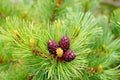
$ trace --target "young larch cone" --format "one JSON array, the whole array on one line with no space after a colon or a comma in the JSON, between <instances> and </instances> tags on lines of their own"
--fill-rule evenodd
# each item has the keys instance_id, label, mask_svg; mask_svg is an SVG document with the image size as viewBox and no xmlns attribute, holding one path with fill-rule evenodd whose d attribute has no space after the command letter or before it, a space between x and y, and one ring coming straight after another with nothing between
<instances>
[{"instance_id":1,"label":"young larch cone","mask_svg":"<svg viewBox=\"0 0 120 80\"><path fill-rule=\"evenodd\" d=\"M59 44L61 48L65 51L67 51L69 49L70 45L70 40L67 36L63 36L60 41Z\"/></svg>"},{"instance_id":2,"label":"young larch cone","mask_svg":"<svg viewBox=\"0 0 120 80\"><path fill-rule=\"evenodd\" d=\"M74 51L70 50L66 51L63 55L63 59L68 62L73 60L74 58L75 60L76 55Z\"/></svg>"},{"instance_id":3,"label":"young larch cone","mask_svg":"<svg viewBox=\"0 0 120 80\"><path fill-rule=\"evenodd\" d=\"M48 49L50 53L55 54L56 53L56 49L60 46L53 40L49 40L48 43Z\"/></svg>"}]
</instances>

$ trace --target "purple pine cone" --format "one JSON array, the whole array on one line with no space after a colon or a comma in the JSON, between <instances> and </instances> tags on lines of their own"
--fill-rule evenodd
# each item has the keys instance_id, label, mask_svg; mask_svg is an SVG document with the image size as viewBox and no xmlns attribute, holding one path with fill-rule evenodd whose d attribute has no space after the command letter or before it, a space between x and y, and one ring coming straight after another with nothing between
<instances>
[{"instance_id":1,"label":"purple pine cone","mask_svg":"<svg viewBox=\"0 0 120 80\"><path fill-rule=\"evenodd\" d=\"M67 51L69 49L70 45L70 40L67 36L63 36L60 41L59 44L61 48L65 51Z\"/></svg>"},{"instance_id":2,"label":"purple pine cone","mask_svg":"<svg viewBox=\"0 0 120 80\"><path fill-rule=\"evenodd\" d=\"M48 43L48 49L50 53L55 54L56 53L56 49L60 46L53 40L49 40Z\"/></svg>"},{"instance_id":3,"label":"purple pine cone","mask_svg":"<svg viewBox=\"0 0 120 80\"><path fill-rule=\"evenodd\" d=\"M73 60L74 58L75 60L76 55L74 51L69 50L67 51L63 54L63 59L68 62Z\"/></svg>"}]
</instances>

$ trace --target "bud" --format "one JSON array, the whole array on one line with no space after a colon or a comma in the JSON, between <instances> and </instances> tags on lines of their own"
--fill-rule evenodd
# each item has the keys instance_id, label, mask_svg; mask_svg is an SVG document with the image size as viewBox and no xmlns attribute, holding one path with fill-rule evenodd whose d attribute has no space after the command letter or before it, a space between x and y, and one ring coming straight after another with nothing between
<instances>
[{"instance_id":1,"label":"bud","mask_svg":"<svg viewBox=\"0 0 120 80\"><path fill-rule=\"evenodd\" d=\"M96 69L94 68L90 68L90 71L93 75L96 71Z\"/></svg>"},{"instance_id":2,"label":"bud","mask_svg":"<svg viewBox=\"0 0 120 80\"><path fill-rule=\"evenodd\" d=\"M58 8L61 4L61 0L56 0L56 5Z\"/></svg>"}]
</instances>

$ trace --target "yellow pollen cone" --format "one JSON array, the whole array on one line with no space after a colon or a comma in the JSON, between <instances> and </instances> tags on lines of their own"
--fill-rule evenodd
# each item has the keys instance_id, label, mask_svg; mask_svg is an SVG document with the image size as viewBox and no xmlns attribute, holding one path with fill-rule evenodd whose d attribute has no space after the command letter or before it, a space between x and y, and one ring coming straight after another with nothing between
<instances>
[{"instance_id":1,"label":"yellow pollen cone","mask_svg":"<svg viewBox=\"0 0 120 80\"><path fill-rule=\"evenodd\" d=\"M34 46L35 42L35 40L34 39L30 39L30 45L33 46Z\"/></svg>"},{"instance_id":2,"label":"yellow pollen cone","mask_svg":"<svg viewBox=\"0 0 120 80\"><path fill-rule=\"evenodd\" d=\"M63 53L63 50L61 48L57 48L56 51L56 53L58 57L62 57Z\"/></svg>"},{"instance_id":3,"label":"yellow pollen cone","mask_svg":"<svg viewBox=\"0 0 120 80\"><path fill-rule=\"evenodd\" d=\"M102 65L100 65L102 64L98 65L97 70L100 71L103 69Z\"/></svg>"},{"instance_id":4,"label":"yellow pollen cone","mask_svg":"<svg viewBox=\"0 0 120 80\"><path fill-rule=\"evenodd\" d=\"M13 33L16 35L19 35L18 31L16 30L15 29Z\"/></svg>"}]
</instances>

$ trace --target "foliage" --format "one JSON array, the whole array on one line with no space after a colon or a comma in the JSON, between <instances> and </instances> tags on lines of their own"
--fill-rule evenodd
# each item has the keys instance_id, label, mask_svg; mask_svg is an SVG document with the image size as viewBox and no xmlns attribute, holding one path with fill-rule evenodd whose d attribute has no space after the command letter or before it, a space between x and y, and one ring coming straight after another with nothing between
<instances>
[{"instance_id":1,"label":"foliage","mask_svg":"<svg viewBox=\"0 0 120 80\"><path fill-rule=\"evenodd\" d=\"M0 79L5 80L119 80L120 78L120 41L119 32L120 34L119 17L119 12L120 12L119 8L111 13L107 15L99 12L98 16L96 16L96 11L99 7L103 8L103 5L101 5L102 0L45 0L18 0L18 2L14 0L1 0L0 3L0 60ZM48 51L48 40L55 40L58 44L61 38L61 37L67 35L70 39L70 50L74 50L76 54L76 58L70 62L66 62L56 57ZM110 11L116 9L110 9Z\"/></svg>"}]
</instances>

